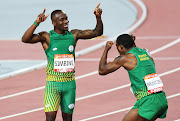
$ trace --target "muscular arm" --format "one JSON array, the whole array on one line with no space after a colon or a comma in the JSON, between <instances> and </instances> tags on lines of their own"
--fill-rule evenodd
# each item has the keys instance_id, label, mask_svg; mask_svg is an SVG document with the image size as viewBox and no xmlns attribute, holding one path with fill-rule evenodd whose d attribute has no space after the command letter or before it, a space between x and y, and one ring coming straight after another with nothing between
<instances>
[{"instance_id":1,"label":"muscular arm","mask_svg":"<svg viewBox=\"0 0 180 121\"><path fill-rule=\"evenodd\" d=\"M87 29L89 30L78 30L76 29L71 31L72 34L76 34L75 35L76 42L78 39L90 39L95 37L100 36L103 34L103 24L100 18L98 19L97 20L97 24L95 29L93 30Z\"/></svg>"},{"instance_id":2,"label":"muscular arm","mask_svg":"<svg viewBox=\"0 0 180 121\"><path fill-rule=\"evenodd\" d=\"M122 66L124 66L122 65L126 62L125 61L124 57L119 56L115 58L113 62L111 62L107 63L107 57L109 49L108 44L107 44L103 54L100 60L99 67L99 74L101 75L105 75L115 71L116 70ZM112 46L111 44L110 46Z\"/></svg>"},{"instance_id":3,"label":"muscular arm","mask_svg":"<svg viewBox=\"0 0 180 121\"><path fill-rule=\"evenodd\" d=\"M100 36L103 34L103 23L101 17L102 11L99 7L100 4L98 4L98 5L95 9L94 13L96 17L97 22L96 27L92 30L89 29L85 30L81 30L75 29L70 32L75 36L76 41L79 39L90 39L95 37Z\"/></svg>"},{"instance_id":4,"label":"muscular arm","mask_svg":"<svg viewBox=\"0 0 180 121\"><path fill-rule=\"evenodd\" d=\"M32 26L31 24L31 28L30 26L27 31L26 31L22 37L22 42L27 43L32 43L43 42L45 40L44 33L48 33L46 32L41 32L38 34L34 34L34 32L37 27L34 23ZM34 21L38 24L39 24L44 21L46 20L46 19L49 15L48 13L46 16L44 15L45 11L45 8L43 12L44 13L39 14L39 15L36 21Z\"/></svg>"},{"instance_id":5,"label":"muscular arm","mask_svg":"<svg viewBox=\"0 0 180 121\"><path fill-rule=\"evenodd\" d=\"M27 43L36 43L41 41L42 40L44 39L38 34L34 34L34 32L37 27L34 23L24 34L22 38L22 42Z\"/></svg>"}]
</instances>

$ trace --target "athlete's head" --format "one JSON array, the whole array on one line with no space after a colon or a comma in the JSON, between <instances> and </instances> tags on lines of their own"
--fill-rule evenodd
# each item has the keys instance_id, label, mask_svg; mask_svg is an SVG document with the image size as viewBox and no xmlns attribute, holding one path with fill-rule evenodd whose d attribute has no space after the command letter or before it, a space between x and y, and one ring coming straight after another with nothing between
<instances>
[{"instance_id":1,"label":"athlete's head","mask_svg":"<svg viewBox=\"0 0 180 121\"><path fill-rule=\"evenodd\" d=\"M62 31L67 31L68 29L68 23L69 23L67 15L61 10L55 10L51 13L51 17L52 23L54 26L54 28Z\"/></svg>"},{"instance_id":2,"label":"athlete's head","mask_svg":"<svg viewBox=\"0 0 180 121\"><path fill-rule=\"evenodd\" d=\"M119 53L123 55L124 54L130 49L134 47L135 47L135 41L134 43L135 37L136 36L132 36L127 34L123 34L119 36L118 36L116 41L116 45L117 49L119 52Z\"/></svg>"}]
</instances>

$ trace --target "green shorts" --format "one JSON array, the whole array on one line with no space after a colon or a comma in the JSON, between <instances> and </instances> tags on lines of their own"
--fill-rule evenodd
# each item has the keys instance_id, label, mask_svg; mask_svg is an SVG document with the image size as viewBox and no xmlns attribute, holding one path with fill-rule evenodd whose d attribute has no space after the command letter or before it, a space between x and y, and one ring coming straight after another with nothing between
<instances>
[{"instance_id":1,"label":"green shorts","mask_svg":"<svg viewBox=\"0 0 180 121\"><path fill-rule=\"evenodd\" d=\"M48 81L46 82L46 86L44 96L44 108L45 112L59 111L58 110L60 104L62 112L70 114L72 114L74 109L75 104L76 92L76 84L75 80L71 80L73 81L66 82L62 82Z\"/></svg>"},{"instance_id":2,"label":"green shorts","mask_svg":"<svg viewBox=\"0 0 180 121\"><path fill-rule=\"evenodd\" d=\"M168 107L167 99L165 94L162 90L162 92L153 94L145 97L137 101L132 109L134 109L138 108L138 114L142 117L146 119L151 120L155 118L165 118L166 116L167 111Z\"/></svg>"}]
</instances>

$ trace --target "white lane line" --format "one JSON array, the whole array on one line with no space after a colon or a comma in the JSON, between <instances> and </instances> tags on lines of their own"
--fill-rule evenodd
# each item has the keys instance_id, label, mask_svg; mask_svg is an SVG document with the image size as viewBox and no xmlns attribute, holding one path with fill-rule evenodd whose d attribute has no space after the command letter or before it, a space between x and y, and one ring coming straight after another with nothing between
<instances>
[{"instance_id":1,"label":"white lane line","mask_svg":"<svg viewBox=\"0 0 180 121\"><path fill-rule=\"evenodd\" d=\"M124 85L114 88L104 91L97 93L82 97L77 98L76 101L78 101L89 98L100 95L114 91L121 89L122 89L131 85L130 83L125 85ZM37 111L45 109L43 108L44 107L40 108L24 112L11 115L3 117L0 118L0 120L9 118L17 116L26 114ZM174 69L167 72L165 72L161 74L159 74L159 76L163 76L169 74L171 74L172 73L180 70L180 66L179 68ZM171 98L178 96L180 95L175 94L177 95L172 95ZM131 107L127 108L127 111L129 108Z\"/></svg>"},{"instance_id":2,"label":"white lane line","mask_svg":"<svg viewBox=\"0 0 180 121\"><path fill-rule=\"evenodd\" d=\"M94 71L92 72L91 72L87 74L82 75L75 78L76 80L79 79L83 78L97 74L98 74L98 71Z\"/></svg>"},{"instance_id":3,"label":"white lane line","mask_svg":"<svg viewBox=\"0 0 180 121\"><path fill-rule=\"evenodd\" d=\"M33 112L39 111L45 109L43 108L39 108L37 109L36 109L24 112L11 115L3 117L0 118L0 120L6 119L9 118L18 116L26 114Z\"/></svg>"},{"instance_id":4,"label":"white lane line","mask_svg":"<svg viewBox=\"0 0 180 121\"><path fill-rule=\"evenodd\" d=\"M150 52L152 54L154 54L163 50L172 46L173 45L174 45L180 42L180 38L179 38L175 40L157 49Z\"/></svg>"},{"instance_id":5,"label":"white lane line","mask_svg":"<svg viewBox=\"0 0 180 121\"><path fill-rule=\"evenodd\" d=\"M86 121L99 118L103 117L117 113L129 110L133 107L129 107L127 108L126 108L115 111L103 114L96 116L84 119L78 121ZM169 99L175 97L180 96L180 93L176 93L178 94L171 95L166 98Z\"/></svg>"},{"instance_id":6,"label":"white lane line","mask_svg":"<svg viewBox=\"0 0 180 121\"><path fill-rule=\"evenodd\" d=\"M32 89L26 91L22 91L22 92L9 95L1 97L0 96L0 100L9 98L13 97L24 94L36 91L40 90L45 88L45 86L41 86L43 87L40 87ZM98 73L98 71L96 71L86 74L76 77L76 80L90 76Z\"/></svg>"},{"instance_id":7,"label":"white lane line","mask_svg":"<svg viewBox=\"0 0 180 121\"><path fill-rule=\"evenodd\" d=\"M178 93L167 97L167 99L173 98L179 96L180 96L180 93Z\"/></svg>"},{"instance_id":8,"label":"white lane line","mask_svg":"<svg viewBox=\"0 0 180 121\"><path fill-rule=\"evenodd\" d=\"M84 119L78 121L86 121L99 118L103 117L117 113L129 110L133 107L129 107L127 108L126 108L119 110L108 113L96 116Z\"/></svg>"},{"instance_id":9,"label":"white lane line","mask_svg":"<svg viewBox=\"0 0 180 121\"><path fill-rule=\"evenodd\" d=\"M107 90L97 93L86 96L78 98L77 97L77 101L89 98L100 95L114 91L125 88L130 86L131 84L130 83L125 85L124 85L114 88Z\"/></svg>"},{"instance_id":10,"label":"white lane line","mask_svg":"<svg viewBox=\"0 0 180 121\"><path fill-rule=\"evenodd\" d=\"M40 90L45 88L45 86L41 86L43 87L40 87L32 89L26 91L22 91L22 92L9 95L1 97L0 96L0 100L13 97L24 94L36 91Z\"/></svg>"},{"instance_id":11,"label":"white lane line","mask_svg":"<svg viewBox=\"0 0 180 121\"><path fill-rule=\"evenodd\" d=\"M173 73L177 71L180 71L180 67L177 68L172 70L170 70L170 71L159 74L160 77L165 75Z\"/></svg>"},{"instance_id":12,"label":"white lane line","mask_svg":"<svg viewBox=\"0 0 180 121\"><path fill-rule=\"evenodd\" d=\"M175 39L180 38L180 35L176 36L137 36L138 41L139 39L142 40L142 39L144 40L148 39L146 40L153 39L162 39L160 40L165 39Z\"/></svg>"},{"instance_id":13,"label":"white lane line","mask_svg":"<svg viewBox=\"0 0 180 121\"><path fill-rule=\"evenodd\" d=\"M180 57L155 57L152 59L157 60L180 60Z\"/></svg>"},{"instance_id":14,"label":"white lane line","mask_svg":"<svg viewBox=\"0 0 180 121\"><path fill-rule=\"evenodd\" d=\"M176 119L178 120L173 120L176 121L180 121L180 119Z\"/></svg>"}]
</instances>

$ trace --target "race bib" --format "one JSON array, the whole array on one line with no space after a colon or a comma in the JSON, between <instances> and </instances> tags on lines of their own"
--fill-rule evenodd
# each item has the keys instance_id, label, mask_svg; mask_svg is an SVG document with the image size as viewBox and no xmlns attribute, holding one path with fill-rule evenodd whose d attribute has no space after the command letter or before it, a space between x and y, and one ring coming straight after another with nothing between
<instances>
[{"instance_id":1,"label":"race bib","mask_svg":"<svg viewBox=\"0 0 180 121\"><path fill-rule=\"evenodd\" d=\"M57 72L62 72L60 73L69 72L73 72L74 70L75 65L74 58L73 54L55 54L54 57L54 71Z\"/></svg>"},{"instance_id":2,"label":"race bib","mask_svg":"<svg viewBox=\"0 0 180 121\"><path fill-rule=\"evenodd\" d=\"M152 73L154 74L150 74L144 77L144 80L146 84L148 91L148 93L154 93L159 92L163 90L163 84L160 78L157 74L158 73Z\"/></svg>"}]
</instances>

